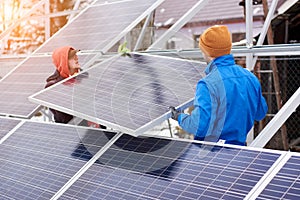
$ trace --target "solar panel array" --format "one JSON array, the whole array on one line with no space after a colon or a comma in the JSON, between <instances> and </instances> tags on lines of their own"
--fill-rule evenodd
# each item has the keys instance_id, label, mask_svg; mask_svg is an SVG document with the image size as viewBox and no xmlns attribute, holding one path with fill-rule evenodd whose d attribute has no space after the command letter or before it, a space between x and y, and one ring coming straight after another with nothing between
<instances>
[{"instance_id":1,"label":"solar panel array","mask_svg":"<svg viewBox=\"0 0 300 200\"><path fill-rule=\"evenodd\" d=\"M37 105L28 101L28 96L43 89L46 83L46 78L54 72L54 68L51 62L51 57L33 57L28 59L24 62L10 74L0 82L0 88L1 92L0 101L0 114L5 115L13 115L23 117L29 117L34 111Z\"/></svg>"},{"instance_id":2,"label":"solar panel array","mask_svg":"<svg viewBox=\"0 0 300 200\"><path fill-rule=\"evenodd\" d=\"M132 53L130 56L116 56L89 69L85 72L74 79L68 79L64 83L48 89L30 97L31 100L39 104L52 108L86 119L103 124L129 134L138 135L169 118L167 115L169 111L169 106L179 106L186 107L191 104L194 95L195 87L199 79L203 77L206 64L164 57Z\"/></svg>"},{"instance_id":3,"label":"solar panel array","mask_svg":"<svg viewBox=\"0 0 300 200\"><path fill-rule=\"evenodd\" d=\"M200 199L242 199L269 169L279 156L278 154L222 147L217 146L212 148L204 145L179 141L171 141L166 139L148 138L137 138L127 135L123 135L120 139L101 156L94 165L89 168L86 173L65 192L62 197L68 199L74 198L81 199L95 199L99 197L106 199ZM80 191L90 191L83 194Z\"/></svg>"},{"instance_id":4,"label":"solar panel array","mask_svg":"<svg viewBox=\"0 0 300 200\"><path fill-rule=\"evenodd\" d=\"M59 126L55 124L42 124L34 122L26 122L21 126L9 137L0 145L0 175L1 179L0 190L0 198L7 199L49 199L75 174L84 166L89 158L93 156L93 152L97 152L107 143L109 136L112 137L115 133L106 132L106 136L98 131L78 127L66 126Z\"/></svg>"},{"instance_id":5,"label":"solar panel array","mask_svg":"<svg viewBox=\"0 0 300 200\"><path fill-rule=\"evenodd\" d=\"M63 44L67 44L79 49L94 50L100 50L106 52L142 20L155 9L158 5L165 0L126 0L124 1L106 1L99 1L87 8L85 12L80 13L69 25L59 31L37 51L37 53L52 52L55 48L59 47Z\"/></svg>"},{"instance_id":6,"label":"solar panel array","mask_svg":"<svg viewBox=\"0 0 300 200\"><path fill-rule=\"evenodd\" d=\"M135 0L129 0L110 3L102 3L89 7L81 13L68 24L66 25L52 37L47 41L35 52L24 61L19 64L14 71L4 78L0 80L0 88L1 92L0 101L0 115L7 115L25 118L31 118L39 106L28 101L29 96L44 88L46 78L52 74L55 69L50 56L46 54L52 52L55 48L66 45L70 45L76 48L84 50L96 50L105 52L112 48L116 43L136 25L160 4L164 0L149 0L145 1ZM90 53L80 58L80 64L83 66L95 56L95 53ZM110 14L113 9L114 15Z\"/></svg>"},{"instance_id":7,"label":"solar panel array","mask_svg":"<svg viewBox=\"0 0 300 200\"><path fill-rule=\"evenodd\" d=\"M300 155L295 153L256 149L226 145L217 146L213 144L172 139L148 137L136 137L118 132L84 127L49 123L42 123L10 118L0 117L0 199L158 199L240 199L258 197L258 199L298 199L300 192ZM132 54L128 57L116 56L89 69L75 78L68 79L63 83L32 96L32 100L47 106L93 121L106 124L124 132L138 135L169 117L168 107L173 104L183 108L191 104L195 85L203 75L205 65L182 60L138 54ZM95 50L106 52L132 28L163 1L159 0L118 0L104 1L100 0L88 8L41 47L36 53L47 53L59 46L66 44L82 49ZM27 101L28 96L44 88L46 78L53 73L53 66L49 55L40 56L34 55L23 62L10 74L0 81L0 114L30 118L37 105ZM96 54L80 55L81 65L87 62Z\"/></svg>"},{"instance_id":8,"label":"solar panel array","mask_svg":"<svg viewBox=\"0 0 300 200\"><path fill-rule=\"evenodd\" d=\"M3 137L21 122L22 121L17 119L1 118L0 116L0 142L2 139ZM1 145L1 142L0 143Z\"/></svg>"},{"instance_id":9,"label":"solar panel array","mask_svg":"<svg viewBox=\"0 0 300 200\"><path fill-rule=\"evenodd\" d=\"M251 149L231 145L219 146L202 142L148 137L134 137L130 135L82 127L49 123L43 123L28 121L23 121L22 125L17 127L0 145L0 175L1 179L0 190L0 197L6 199L133 199L244 199L251 190L256 187L265 187L258 199L296 199L299 194L299 155L286 152L258 149ZM283 166L271 181L268 177L277 166ZM5 118L0 118L1 124L16 120ZM291 157L288 159L281 159L287 156Z\"/></svg>"},{"instance_id":10,"label":"solar panel array","mask_svg":"<svg viewBox=\"0 0 300 200\"><path fill-rule=\"evenodd\" d=\"M296 154L290 157L290 158L272 180L258 197L257 199L261 200L268 199L275 199L273 200L282 199L299 199L300 193L300 155Z\"/></svg>"}]
</instances>

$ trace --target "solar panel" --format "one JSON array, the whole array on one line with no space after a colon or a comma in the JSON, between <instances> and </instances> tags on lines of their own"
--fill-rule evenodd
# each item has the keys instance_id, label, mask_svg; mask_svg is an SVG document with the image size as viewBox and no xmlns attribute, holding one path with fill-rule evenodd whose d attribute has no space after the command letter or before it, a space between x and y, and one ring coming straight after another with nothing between
<instances>
[{"instance_id":1,"label":"solar panel","mask_svg":"<svg viewBox=\"0 0 300 200\"><path fill-rule=\"evenodd\" d=\"M51 123L41 123L22 120L17 127L9 130L11 134L0 144L0 175L1 179L0 190L0 199L139 199L247 199L254 188L261 188L262 194L256 199L297 199L299 195L299 168L300 156L296 153L257 149L228 145L216 145L194 141L146 137L136 137L126 134L119 134L111 131ZM12 121L21 121L8 118L0 118L1 124Z\"/></svg>"},{"instance_id":2,"label":"solar panel","mask_svg":"<svg viewBox=\"0 0 300 200\"><path fill-rule=\"evenodd\" d=\"M103 199L231 199L241 199L247 195L250 191L270 168L279 157L281 153L274 153L236 148L206 145L182 141L154 138L148 138L134 137L125 134L120 137L72 186L62 195L62 199L96 199L100 197Z\"/></svg>"},{"instance_id":3,"label":"solar panel","mask_svg":"<svg viewBox=\"0 0 300 200\"><path fill-rule=\"evenodd\" d=\"M83 12L78 15L69 25L62 29L53 36L49 42L44 44L36 53L51 52L56 48L62 45L67 44L75 47L75 48L91 50L100 50L106 52L142 20L156 8L160 4L165 0L125 0L113 2L109 1L105 2L101 1L89 7Z\"/></svg>"},{"instance_id":4,"label":"solar panel","mask_svg":"<svg viewBox=\"0 0 300 200\"><path fill-rule=\"evenodd\" d=\"M170 105L186 107L191 104L193 99L195 86L199 79L203 77L203 72L206 65L203 63L189 62L191 61L149 55L137 54L132 53L131 56L116 56L89 69L75 79L68 79L64 83L48 89L30 97L31 101L92 121L103 124L107 126L129 134L138 135L169 118L168 114Z\"/></svg>"},{"instance_id":5,"label":"solar panel","mask_svg":"<svg viewBox=\"0 0 300 200\"><path fill-rule=\"evenodd\" d=\"M294 155L290 157L288 161L285 164L270 182L267 186L257 198L261 200L266 199L275 199L273 200L282 199L299 199L300 193L300 155L298 155L294 154Z\"/></svg>"},{"instance_id":6,"label":"solar panel","mask_svg":"<svg viewBox=\"0 0 300 200\"><path fill-rule=\"evenodd\" d=\"M0 117L0 143L1 145L1 141L4 136L15 127L16 127L18 123L20 123L21 120Z\"/></svg>"},{"instance_id":7,"label":"solar panel","mask_svg":"<svg viewBox=\"0 0 300 200\"><path fill-rule=\"evenodd\" d=\"M120 2L102 4L89 7L47 41L30 57L23 62L10 74L0 81L0 88L1 92L0 101L0 114L20 117L25 118L31 118L38 107L37 105L28 101L29 96L44 88L46 78L55 71L50 56L45 54L53 51L55 48L66 45L70 45L83 50L96 50L104 52L108 51L117 42L160 4L164 0L149 0L145 1L135 0L129 0ZM95 53L86 54L80 58L80 64L83 66L93 58L95 57ZM114 14L110 14L113 10Z\"/></svg>"},{"instance_id":8,"label":"solar panel","mask_svg":"<svg viewBox=\"0 0 300 200\"><path fill-rule=\"evenodd\" d=\"M26 122L21 126L9 137L0 145L0 175L1 179L0 190L0 199L49 199L75 174L86 164L89 159L105 145L116 133L106 131L105 134L101 131L79 127L63 125L32 122Z\"/></svg>"},{"instance_id":9,"label":"solar panel","mask_svg":"<svg viewBox=\"0 0 300 200\"><path fill-rule=\"evenodd\" d=\"M29 118L37 107L37 105L28 101L28 96L43 89L46 83L46 78L51 75L54 71L54 67L52 64L51 57L32 57L24 62L10 74L5 78L1 80L0 85L1 94L0 99L0 114L5 115L11 115Z\"/></svg>"}]
</instances>

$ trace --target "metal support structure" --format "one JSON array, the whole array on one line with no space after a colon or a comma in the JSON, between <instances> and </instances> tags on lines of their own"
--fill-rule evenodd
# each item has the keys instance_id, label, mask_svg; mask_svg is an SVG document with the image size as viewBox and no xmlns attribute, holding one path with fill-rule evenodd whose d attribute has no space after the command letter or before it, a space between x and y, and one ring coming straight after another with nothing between
<instances>
[{"instance_id":1,"label":"metal support structure","mask_svg":"<svg viewBox=\"0 0 300 200\"><path fill-rule=\"evenodd\" d=\"M242 47L233 47L231 53L232 51L233 56L237 57L246 56L246 55L251 53L255 56L270 56L274 55L283 56L291 56L291 55L295 56L299 56L300 54L300 44L280 44L276 45L265 45L257 47L255 46L251 49L248 48L244 46ZM193 48L195 49L172 50L157 50L143 51L140 53L146 53L154 55L158 55L183 58L192 59L198 60L202 58L202 55L198 48Z\"/></svg>"},{"instance_id":2,"label":"metal support structure","mask_svg":"<svg viewBox=\"0 0 300 200\"><path fill-rule=\"evenodd\" d=\"M246 1L246 8L245 12L246 16L246 47L250 49L253 47L253 8L252 1ZM248 54L246 57L246 67L251 70L250 66L252 66L253 56L253 54Z\"/></svg>"},{"instance_id":3,"label":"metal support structure","mask_svg":"<svg viewBox=\"0 0 300 200\"><path fill-rule=\"evenodd\" d=\"M25 14L22 18L15 21L11 23L12 25L5 30L0 34L0 40L1 40L8 34L17 26L18 26L23 19L29 17L33 12L34 14L34 11L45 3L45 0L43 0L33 6L30 10L30 11Z\"/></svg>"},{"instance_id":4,"label":"metal support structure","mask_svg":"<svg viewBox=\"0 0 300 200\"><path fill-rule=\"evenodd\" d=\"M48 40L50 37L51 36L50 31L50 17L46 17L45 20L45 40ZM45 8L44 8L45 10L45 14L48 15L50 14L50 0L46 0L45 2L45 6L44 4Z\"/></svg>"},{"instance_id":5,"label":"metal support structure","mask_svg":"<svg viewBox=\"0 0 300 200\"><path fill-rule=\"evenodd\" d=\"M298 0L285 0L284 2L277 11L278 11L278 15L280 15L286 12L290 7L298 2Z\"/></svg>"},{"instance_id":6,"label":"metal support structure","mask_svg":"<svg viewBox=\"0 0 300 200\"><path fill-rule=\"evenodd\" d=\"M208 0L201 0L197 3L187 12L173 25L157 40L147 49L149 50L156 49L160 49L168 40L171 36L172 36L177 32L201 10L208 2Z\"/></svg>"},{"instance_id":7,"label":"metal support structure","mask_svg":"<svg viewBox=\"0 0 300 200\"><path fill-rule=\"evenodd\" d=\"M74 11L78 10L81 0L76 0L76 1L73 8ZM74 18L75 14L73 13L69 16L68 23Z\"/></svg>"},{"instance_id":8,"label":"metal support structure","mask_svg":"<svg viewBox=\"0 0 300 200\"><path fill-rule=\"evenodd\" d=\"M141 21L149 15L155 9L162 3L166 0L159 0L156 2L145 11L142 15L137 18L125 29L108 43L105 47L102 48L100 53L97 54L87 62L85 64L83 67L84 68L88 68L92 66L95 62L98 59L104 54L108 52L110 48L123 38L131 30ZM129 45L129 42L128 43Z\"/></svg>"},{"instance_id":9,"label":"metal support structure","mask_svg":"<svg viewBox=\"0 0 300 200\"><path fill-rule=\"evenodd\" d=\"M267 34L267 32L270 26L271 22L274 17L274 13L275 13L278 2L278 0L273 0L267 15L262 29L260 33L259 39L258 40L256 46L262 45L265 38Z\"/></svg>"},{"instance_id":10,"label":"metal support structure","mask_svg":"<svg viewBox=\"0 0 300 200\"><path fill-rule=\"evenodd\" d=\"M261 30L259 38L256 44L256 46L260 46L263 45L264 40L267 34L267 32L270 26L272 20L274 16L275 11L278 3L278 0L273 0L268 13L263 26L262 30ZM254 57L250 70L254 70L253 69L255 65L257 60L257 56L255 57Z\"/></svg>"},{"instance_id":11,"label":"metal support structure","mask_svg":"<svg viewBox=\"0 0 300 200\"><path fill-rule=\"evenodd\" d=\"M147 17L142 29L138 39L134 48L133 51L137 51L141 45L142 41L142 40L144 37L148 26L153 16L153 12L151 12Z\"/></svg>"},{"instance_id":12,"label":"metal support structure","mask_svg":"<svg viewBox=\"0 0 300 200\"><path fill-rule=\"evenodd\" d=\"M249 146L252 147L256 147L263 148L276 133L280 128L293 112L295 112L300 103L300 86L297 90L283 106L274 117L267 125L259 134L255 139Z\"/></svg>"},{"instance_id":13,"label":"metal support structure","mask_svg":"<svg viewBox=\"0 0 300 200\"><path fill-rule=\"evenodd\" d=\"M273 83L275 92L277 107L278 111L282 106L281 91L280 87L278 71L277 64L275 56L271 56L270 59L270 65L273 72L272 71ZM288 150L288 145L287 132L285 124L283 124L281 128L281 133L283 148L284 150ZM267 33L268 44L269 44L273 45L274 43L272 26L271 28L269 25ZM262 0L264 13L265 17L269 12L268 4L267 0Z\"/></svg>"}]
</instances>

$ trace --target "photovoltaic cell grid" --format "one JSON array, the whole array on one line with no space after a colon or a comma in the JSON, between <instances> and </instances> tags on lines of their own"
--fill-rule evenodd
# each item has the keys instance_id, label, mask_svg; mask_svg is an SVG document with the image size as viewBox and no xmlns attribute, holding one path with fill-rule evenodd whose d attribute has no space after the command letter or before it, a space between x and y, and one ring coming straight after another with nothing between
<instances>
[{"instance_id":1,"label":"photovoltaic cell grid","mask_svg":"<svg viewBox=\"0 0 300 200\"><path fill-rule=\"evenodd\" d=\"M21 126L6 140L0 146L0 199L50 199L73 175L77 173L80 168L98 151L102 148L115 133L107 132L104 135L102 131L94 130L71 126L66 126L55 124L48 124L33 122L26 122Z\"/></svg>"},{"instance_id":2,"label":"photovoltaic cell grid","mask_svg":"<svg viewBox=\"0 0 300 200\"><path fill-rule=\"evenodd\" d=\"M133 28L144 18L160 4L164 0L129 0L125 1L111 2L106 3L100 0L99 4L87 8L86 12L80 13L78 17L74 18L74 21L58 32L46 43L36 53L52 52L56 48L62 45L70 45L83 50L101 50L105 53L128 32Z\"/></svg>"},{"instance_id":3,"label":"photovoltaic cell grid","mask_svg":"<svg viewBox=\"0 0 300 200\"><path fill-rule=\"evenodd\" d=\"M203 73L206 65L202 63L191 62L184 60L149 55L137 54L132 53L130 56L116 56L92 68L88 69L85 73L47 90L41 92L30 97L32 101L61 111L111 127L126 133L137 135L141 134L145 131L162 122L168 118L169 106L185 106L192 103L195 87L199 79L203 77Z\"/></svg>"},{"instance_id":4,"label":"photovoltaic cell grid","mask_svg":"<svg viewBox=\"0 0 300 200\"><path fill-rule=\"evenodd\" d=\"M243 199L269 169L281 154L241 149L204 145L180 141L176 141L154 138L137 138L125 134L96 161L63 195L60 199L96 199L100 197L103 199L216 199Z\"/></svg>"},{"instance_id":5,"label":"photovoltaic cell grid","mask_svg":"<svg viewBox=\"0 0 300 200\"><path fill-rule=\"evenodd\" d=\"M4 118L0 117L0 140L9 132L19 123L20 123L21 120L6 118Z\"/></svg>"},{"instance_id":6,"label":"photovoltaic cell grid","mask_svg":"<svg viewBox=\"0 0 300 200\"><path fill-rule=\"evenodd\" d=\"M267 200L289 199L294 200L299 199L300 193L300 156L292 156L281 169L271 181L259 196L257 199L262 200L269 199Z\"/></svg>"},{"instance_id":7,"label":"photovoltaic cell grid","mask_svg":"<svg viewBox=\"0 0 300 200\"><path fill-rule=\"evenodd\" d=\"M10 74L5 78L1 80L0 85L1 94L0 99L0 114L7 115L13 115L25 117L29 116L37 106L37 105L28 101L28 97L32 94L44 88L46 82L46 78L52 73L54 72L54 67L52 64L51 57L33 57L28 59L17 68Z\"/></svg>"},{"instance_id":8,"label":"photovoltaic cell grid","mask_svg":"<svg viewBox=\"0 0 300 200\"><path fill-rule=\"evenodd\" d=\"M65 45L70 45L77 49L92 50L100 50L104 51L109 49L138 23L157 6L163 0L152 0L142 1L138 0L124 1L116 3L109 3L89 8L70 23L63 28L54 36L44 43L41 48L36 51L33 55L40 53L47 53L51 52L56 48ZM0 115L8 115L26 118L31 118L38 106L28 101L29 96L44 88L46 78L54 72L54 67L50 56L43 56L41 57L29 57L25 62L20 64L17 69L4 79L0 81L0 88L1 92L0 101ZM80 64L83 65L96 55L92 54L80 57ZM113 15L110 14L113 10Z\"/></svg>"},{"instance_id":9,"label":"photovoltaic cell grid","mask_svg":"<svg viewBox=\"0 0 300 200\"><path fill-rule=\"evenodd\" d=\"M1 93L0 98L0 115L8 115L26 118L30 118L34 114L35 110L40 106L29 101L28 98L31 95L41 90L45 87L46 83L46 79L55 72L55 67L52 63L51 56L46 56L44 57L30 57L22 63L10 74L0 81L0 89ZM80 56L79 59L84 60L85 56Z\"/></svg>"}]
</instances>

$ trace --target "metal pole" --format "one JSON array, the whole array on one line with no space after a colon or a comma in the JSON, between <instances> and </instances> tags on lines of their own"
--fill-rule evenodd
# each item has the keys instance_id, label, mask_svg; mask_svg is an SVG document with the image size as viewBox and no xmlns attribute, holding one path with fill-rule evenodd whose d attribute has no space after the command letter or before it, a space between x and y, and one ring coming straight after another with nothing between
<instances>
[{"instance_id":1,"label":"metal pole","mask_svg":"<svg viewBox=\"0 0 300 200\"><path fill-rule=\"evenodd\" d=\"M73 8L74 11L78 10L81 0L76 0L76 1ZM69 16L68 23L74 18L75 14L73 13Z\"/></svg>"},{"instance_id":2,"label":"metal pole","mask_svg":"<svg viewBox=\"0 0 300 200\"><path fill-rule=\"evenodd\" d=\"M274 87L277 105L277 110L281 109L282 105L281 95L281 91L279 81L278 70L275 56L271 56L270 59L270 63L272 71ZM286 128L287 127L283 124L281 128L281 132L283 148L284 150L288 150L287 132ZM273 45L274 44L272 27L270 25L267 32L268 45L269 44ZM269 11L268 8L268 4L267 0L262 0L264 12L265 16L266 16Z\"/></svg>"},{"instance_id":3,"label":"metal pole","mask_svg":"<svg viewBox=\"0 0 300 200\"><path fill-rule=\"evenodd\" d=\"M45 40L48 40L49 39L51 34L50 33L50 17L46 17L45 20ZM48 16L50 12L50 0L46 0L45 3L45 14Z\"/></svg>"},{"instance_id":4,"label":"metal pole","mask_svg":"<svg viewBox=\"0 0 300 200\"><path fill-rule=\"evenodd\" d=\"M207 4L208 0L201 0L196 4L186 13L170 28L157 40L147 49L149 50L154 49L158 49L162 47L168 40L168 39L181 29L187 22L191 19Z\"/></svg>"},{"instance_id":5,"label":"metal pole","mask_svg":"<svg viewBox=\"0 0 300 200\"><path fill-rule=\"evenodd\" d=\"M256 147L263 148L276 133L280 128L293 112L295 112L300 103L300 86L297 90L284 105L274 117L260 133L255 139L249 146L252 147Z\"/></svg>"},{"instance_id":6,"label":"metal pole","mask_svg":"<svg viewBox=\"0 0 300 200\"><path fill-rule=\"evenodd\" d=\"M133 51L137 51L138 48L139 50L140 45L141 47L142 39L143 39L146 32L146 30L153 16L153 12L151 12L147 17L142 29L138 39L135 46Z\"/></svg>"},{"instance_id":7,"label":"metal pole","mask_svg":"<svg viewBox=\"0 0 300 200\"><path fill-rule=\"evenodd\" d=\"M247 0L245 5L246 7L245 14L246 12L246 47L250 49L253 47L253 10L252 1ZM252 65L253 58L253 54L247 54L246 59L246 66L249 70Z\"/></svg>"},{"instance_id":8,"label":"metal pole","mask_svg":"<svg viewBox=\"0 0 300 200\"><path fill-rule=\"evenodd\" d=\"M256 46L264 45L263 44L264 40L266 36L266 35L271 23L272 18L273 19L275 11L277 6L278 0L273 0L271 5L270 8L270 9L267 13L267 15L262 29L258 40L256 44ZM253 61L250 70L254 70L253 69L256 63L258 57L257 56L253 58Z\"/></svg>"}]
</instances>

